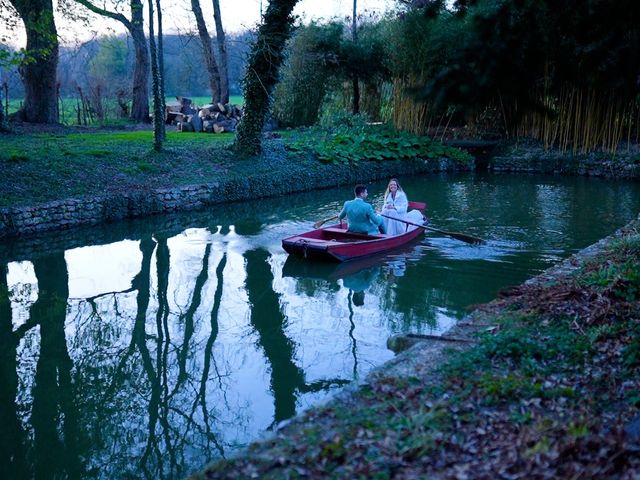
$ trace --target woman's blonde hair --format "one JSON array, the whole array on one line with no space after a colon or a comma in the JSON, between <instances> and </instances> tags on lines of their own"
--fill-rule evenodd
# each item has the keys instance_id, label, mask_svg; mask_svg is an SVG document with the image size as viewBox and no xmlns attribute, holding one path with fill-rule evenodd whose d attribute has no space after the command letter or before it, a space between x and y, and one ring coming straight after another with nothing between
<instances>
[{"instance_id":1,"label":"woman's blonde hair","mask_svg":"<svg viewBox=\"0 0 640 480\"><path fill-rule=\"evenodd\" d=\"M392 182L395 182L397 186L398 191L403 191L403 190L399 182L396 178L391 178L388 184L383 197L383 200L387 198L388 194L390 193L390 189L389 187Z\"/></svg>"}]
</instances>

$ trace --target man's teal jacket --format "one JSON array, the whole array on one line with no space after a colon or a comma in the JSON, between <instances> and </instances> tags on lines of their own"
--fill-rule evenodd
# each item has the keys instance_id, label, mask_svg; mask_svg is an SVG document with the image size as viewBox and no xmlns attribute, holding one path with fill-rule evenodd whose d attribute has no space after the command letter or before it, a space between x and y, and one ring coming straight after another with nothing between
<instances>
[{"instance_id":1,"label":"man's teal jacket","mask_svg":"<svg viewBox=\"0 0 640 480\"><path fill-rule=\"evenodd\" d=\"M359 198L354 198L356 199L345 202L344 206L339 216L340 220L346 217L348 224L348 231L359 233L365 233L371 235L379 234L379 231L385 233L383 218L375 213L372 205Z\"/></svg>"}]
</instances>

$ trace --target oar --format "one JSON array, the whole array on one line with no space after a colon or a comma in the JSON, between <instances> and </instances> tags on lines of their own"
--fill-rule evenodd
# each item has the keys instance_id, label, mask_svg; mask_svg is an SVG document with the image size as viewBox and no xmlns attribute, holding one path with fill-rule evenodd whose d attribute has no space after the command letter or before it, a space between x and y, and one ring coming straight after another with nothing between
<instances>
[{"instance_id":1,"label":"oar","mask_svg":"<svg viewBox=\"0 0 640 480\"><path fill-rule=\"evenodd\" d=\"M315 222L313 226L317 229L318 228L324 224L330 221L334 220L338 218L338 215L336 215L331 217Z\"/></svg>"},{"instance_id":2,"label":"oar","mask_svg":"<svg viewBox=\"0 0 640 480\"><path fill-rule=\"evenodd\" d=\"M486 243L483 239L462 233L445 231L432 227L411 222L397 218L382 214L379 214L383 217L410 225L425 229L426 230L437 232L442 234L456 239L470 244L482 244Z\"/></svg>"}]
</instances>

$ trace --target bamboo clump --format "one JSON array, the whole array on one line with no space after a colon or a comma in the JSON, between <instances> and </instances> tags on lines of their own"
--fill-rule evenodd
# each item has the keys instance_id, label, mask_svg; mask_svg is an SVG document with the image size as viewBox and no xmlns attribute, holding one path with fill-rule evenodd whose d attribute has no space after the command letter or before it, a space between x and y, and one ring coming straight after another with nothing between
<instances>
[{"instance_id":1,"label":"bamboo clump","mask_svg":"<svg viewBox=\"0 0 640 480\"><path fill-rule=\"evenodd\" d=\"M475 113L489 117L491 112L497 113L496 121L502 115L506 136L514 135L516 139L526 137L542 141L545 149L556 148L563 152L584 153L598 149L614 154L624 141L628 146L640 141L640 105L635 101L622 97L617 91L566 86L553 94L548 91L546 81L535 94L544 108L539 111L519 112L519 103L508 104L498 95L499 102ZM396 128L420 135L431 133L444 138L453 114L450 110L436 110L431 102L417 102L410 92L413 87L423 84L417 77L395 78L393 85L393 122ZM474 123L477 119L467 116L472 121L468 126L475 127Z\"/></svg>"},{"instance_id":2,"label":"bamboo clump","mask_svg":"<svg viewBox=\"0 0 640 480\"><path fill-rule=\"evenodd\" d=\"M599 148L607 152L615 153L626 134L627 146L633 141L639 141L638 130L639 117L637 104L621 98L613 91L605 91L567 87L562 89L557 96L540 93L547 112L537 112L525 114L517 126L517 137L525 136L541 140L546 148L557 148L564 152L569 150L583 153Z\"/></svg>"},{"instance_id":3,"label":"bamboo clump","mask_svg":"<svg viewBox=\"0 0 640 480\"><path fill-rule=\"evenodd\" d=\"M423 135L427 133L433 124L434 118L434 113L430 102L416 102L411 95L407 93L409 89L421 83L417 79L395 78L393 85L393 122L395 127L399 130L407 131L417 135Z\"/></svg>"}]
</instances>

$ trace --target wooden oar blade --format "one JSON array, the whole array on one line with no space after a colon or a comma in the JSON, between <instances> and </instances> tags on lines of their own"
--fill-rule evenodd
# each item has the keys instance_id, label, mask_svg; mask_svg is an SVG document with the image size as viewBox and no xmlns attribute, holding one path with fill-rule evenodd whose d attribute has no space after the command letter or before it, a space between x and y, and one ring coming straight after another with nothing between
<instances>
[{"instance_id":1,"label":"wooden oar blade","mask_svg":"<svg viewBox=\"0 0 640 480\"><path fill-rule=\"evenodd\" d=\"M457 232L445 232L445 234L459 240L470 244L477 245L486 244L485 240L469 235Z\"/></svg>"}]
</instances>

